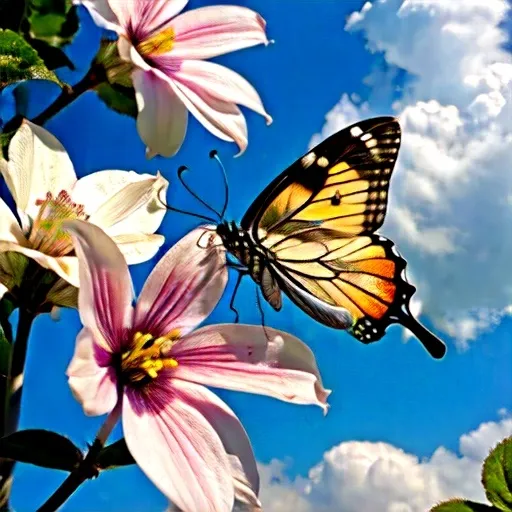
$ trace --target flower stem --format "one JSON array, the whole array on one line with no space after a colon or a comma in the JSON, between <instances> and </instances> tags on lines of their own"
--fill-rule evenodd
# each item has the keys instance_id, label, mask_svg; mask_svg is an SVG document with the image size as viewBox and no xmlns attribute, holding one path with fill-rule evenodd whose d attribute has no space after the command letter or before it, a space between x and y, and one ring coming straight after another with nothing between
<instances>
[{"instance_id":1,"label":"flower stem","mask_svg":"<svg viewBox=\"0 0 512 512\"><path fill-rule=\"evenodd\" d=\"M92 89L105 80L104 71L97 66L92 66L86 75L78 83L73 86L67 85L64 86L60 94L54 102L41 113L31 120L34 124L42 125L59 112L74 101L84 93Z\"/></svg>"},{"instance_id":2,"label":"flower stem","mask_svg":"<svg viewBox=\"0 0 512 512\"><path fill-rule=\"evenodd\" d=\"M22 382L29 336L36 313L24 308L20 308L16 337L12 349L8 372L5 387L2 391L2 396L4 401L2 409L1 427L1 432L2 436L10 434L17 430L20 412L20 408L22 395ZM4 509L7 510L7 505L10 493L10 489L12 481L12 472L16 461L3 459L0 462L0 510Z\"/></svg>"},{"instance_id":3,"label":"flower stem","mask_svg":"<svg viewBox=\"0 0 512 512\"><path fill-rule=\"evenodd\" d=\"M122 404L122 397L111 412L97 434L95 439L82 463L67 477L61 485L39 509L37 512L54 512L63 504L67 501L83 482L98 475L98 470L96 466L96 459L112 430L120 417Z\"/></svg>"},{"instance_id":4,"label":"flower stem","mask_svg":"<svg viewBox=\"0 0 512 512\"><path fill-rule=\"evenodd\" d=\"M7 406L6 421L4 424L4 435L10 434L17 430L21 402L23 378L28 342L31 329L34 321L37 314L25 308L20 308L16 337L12 350L12 354L10 371L8 375L8 399L6 399L6 408Z\"/></svg>"}]
</instances>

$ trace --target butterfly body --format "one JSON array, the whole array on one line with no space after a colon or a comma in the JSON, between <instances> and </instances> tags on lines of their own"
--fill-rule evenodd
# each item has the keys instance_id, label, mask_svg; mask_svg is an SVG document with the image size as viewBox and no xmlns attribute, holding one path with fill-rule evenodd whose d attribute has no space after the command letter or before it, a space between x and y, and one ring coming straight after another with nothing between
<instances>
[{"instance_id":1,"label":"butterfly body","mask_svg":"<svg viewBox=\"0 0 512 512\"><path fill-rule=\"evenodd\" d=\"M389 324L399 323L414 333L433 357L442 358L446 349L444 343L414 318L409 309L409 303L416 290L405 278L406 261L399 254L392 241L375 233L383 223L387 208L390 179L397 159L401 140L399 121L389 116L361 121L332 135L295 162L269 184L250 206L240 224L223 222L216 229L228 252L239 261L241 273L250 275L259 286L265 299L278 312L282 307L282 291L298 306L317 321L333 328L344 329L361 342L369 343L382 339Z\"/></svg>"}]
</instances>

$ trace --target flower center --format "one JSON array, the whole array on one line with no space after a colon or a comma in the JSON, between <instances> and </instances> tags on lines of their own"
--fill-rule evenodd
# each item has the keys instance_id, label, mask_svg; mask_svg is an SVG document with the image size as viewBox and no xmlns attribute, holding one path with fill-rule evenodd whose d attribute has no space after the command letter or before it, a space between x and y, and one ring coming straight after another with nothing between
<instances>
[{"instance_id":1,"label":"flower center","mask_svg":"<svg viewBox=\"0 0 512 512\"><path fill-rule=\"evenodd\" d=\"M51 256L60 257L72 252L73 248L72 240L69 234L61 228L64 221L77 219L84 220L88 218L84 211L84 206L73 202L66 191L62 190L55 198L49 191L44 200L39 200L35 203L41 207L33 223L30 231L29 240L32 248Z\"/></svg>"},{"instance_id":2,"label":"flower center","mask_svg":"<svg viewBox=\"0 0 512 512\"><path fill-rule=\"evenodd\" d=\"M179 338L179 331L173 331L167 335L156 338L151 334L144 334L140 332L136 332L133 338L133 343L131 348L123 353L121 357L121 371L128 382L138 384L144 384L157 377L159 372L166 368L176 368L178 364L177 360L173 358L162 355L162 349L169 349Z\"/></svg>"},{"instance_id":3,"label":"flower center","mask_svg":"<svg viewBox=\"0 0 512 512\"><path fill-rule=\"evenodd\" d=\"M142 57L152 57L170 52L174 45L175 33L172 26L149 37L137 44L136 49Z\"/></svg>"}]
</instances>

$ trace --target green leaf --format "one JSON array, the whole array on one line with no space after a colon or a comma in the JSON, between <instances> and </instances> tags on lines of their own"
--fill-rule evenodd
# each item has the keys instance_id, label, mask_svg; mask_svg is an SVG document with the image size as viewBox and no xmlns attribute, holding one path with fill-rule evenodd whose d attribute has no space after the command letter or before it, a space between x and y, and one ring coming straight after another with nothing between
<instances>
[{"instance_id":1,"label":"green leaf","mask_svg":"<svg viewBox=\"0 0 512 512\"><path fill-rule=\"evenodd\" d=\"M48 69L52 70L63 67L67 67L74 70L75 66L66 54L59 48L53 46L43 40L37 39L30 39L31 44L45 63Z\"/></svg>"},{"instance_id":2,"label":"green leaf","mask_svg":"<svg viewBox=\"0 0 512 512\"><path fill-rule=\"evenodd\" d=\"M499 510L508 512L512 512L512 437L509 437L498 444L495 449L491 451L484 463L482 475L482 482L484 486L488 500Z\"/></svg>"},{"instance_id":3,"label":"green leaf","mask_svg":"<svg viewBox=\"0 0 512 512\"><path fill-rule=\"evenodd\" d=\"M497 509L484 504L461 500L459 499L455 499L442 503L432 508L430 512L486 512L497 511Z\"/></svg>"},{"instance_id":4,"label":"green leaf","mask_svg":"<svg viewBox=\"0 0 512 512\"><path fill-rule=\"evenodd\" d=\"M25 33L29 34L31 38L38 39L44 41L53 47L60 48L71 42L79 27L79 21L76 6L73 6L71 0L29 0L28 31L25 26Z\"/></svg>"},{"instance_id":5,"label":"green leaf","mask_svg":"<svg viewBox=\"0 0 512 512\"><path fill-rule=\"evenodd\" d=\"M100 99L110 108L116 112L136 118L138 113L134 89L117 84L112 84L105 82L96 87L96 91Z\"/></svg>"},{"instance_id":6,"label":"green leaf","mask_svg":"<svg viewBox=\"0 0 512 512\"><path fill-rule=\"evenodd\" d=\"M75 469L83 460L83 454L70 440L63 436L54 432L45 430L34 429L19 431L0 439L0 457L22 462L33 464L42 467L71 471Z\"/></svg>"},{"instance_id":7,"label":"green leaf","mask_svg":"<svg viewBox=\"0 0 512 512\"><path fill-rule=\"evenodd\" d=\"M97 467L101 470L105 470L112 469L116 467L135 464L135 461L129 451L123 437L122 439L102 449L96 460Z\"/></svg>"},{"instance_id":8,"label":"green leaf","mask_svg":"<svg viewBox=\"0 0 512 512\"><path fill-rule=\"evenodd\" d=\"M62 85L56 75L46 67L43 61L32 47L19 35L10 30L0 30L0 89L12 83L32 79L40 79L49 80Z\"/></svg>"}]
</instances>

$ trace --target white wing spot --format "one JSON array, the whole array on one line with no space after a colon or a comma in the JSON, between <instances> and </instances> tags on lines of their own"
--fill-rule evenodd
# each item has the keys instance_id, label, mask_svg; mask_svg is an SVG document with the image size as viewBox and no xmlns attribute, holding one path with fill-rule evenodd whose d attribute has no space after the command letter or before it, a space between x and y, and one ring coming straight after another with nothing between
<instances>
[{"instance_id":1,"label":"white wing spot","mask_svg":"<svg viewBox=\"0 0 512 512\"><path fill-rule=\"evenodd\" d=\"M354 126L356 127L351 128L350 132L353 137L358 137L362 135L363 134L363 130L358 126Z\"/></svg>"},{"instance_id":2,"label":"white wing spot","mask_svg":"<svg viewBox=\"0 0 512 512\"><path fill-rule=\"evenodd\" d=\"M316 154L313 152L311 152L307 154L301 159L302 166L305 168L307 168L310 166L314 163L316 159Z\"/></svg>"},{"instance_id":3,"label":"white wing spot","mask_svg":"<svg viewBox=\"0 0 512 512\"><path fill-rule=\"evenodd\" d=\"M372 134L370 133L366 133L364 134L359 138L363 141L366 141L372 138Z\"/></svg>"},{"instance_id":4,"label":"white wing spot","mask_svg":"<svg viewBox=\"0 0 512 512\"><path fill-rule=\"evenodd\" d=\"M317 165L323 168L327 167L329 164L329 162L327 158L323 156L317 159Z\"/></svg>"},{"instance_id":5,"label":"white wing spot","mask_svg":"<svg viewBox=\"0 0 512 512\"><path fill-rule=\"evenodd\" d=\"M377 140L375 139L371 139L365 142L365 143L368 148L372 148L376 146L377 146Z\"/></svg>"}]
</instances>

